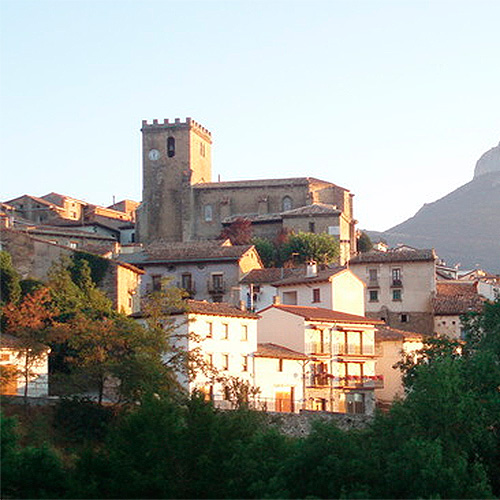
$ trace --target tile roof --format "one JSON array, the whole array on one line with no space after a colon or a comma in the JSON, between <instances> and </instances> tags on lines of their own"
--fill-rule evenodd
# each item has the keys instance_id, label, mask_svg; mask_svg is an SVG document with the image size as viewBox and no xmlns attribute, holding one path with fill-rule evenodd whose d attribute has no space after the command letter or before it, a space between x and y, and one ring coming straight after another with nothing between
<instances>
[{"instance_id":1,"label":"tile roof","mask_svg":"<svg viewBox=\"0 0 500 500\"><path fill-rule=\"evenodd\" d=\"M318 184L328 186L337 186L333 183L310 177L300 177L298 178L270 179L265 179L233 181L202 183L196 184L192 187L196 189L241 188L277 186L292 186L303 185Z\"/></svg>"},{"instance_id":2,"label":"tile roof","mask_svg":"<svg viewBox=\"0 0 500 500\"><path fill-rule=\"evenodd\" d=\"M320 203L313 203L313 204L300 207L286 211L281 214L284 217L302 216L309 215L338 215L343 212L336 207L338 206L328 204Z\"/></svg>"},{"instance_id":3,"label":"tile roof","mask_svg":"<svg viewBox=\"0 0 500 500\"><path fill-rule=\"evenodd\" d=\"M485 299L478 294L477 287L477 283L473 282L445 281L440 281L436 283L437 288L437 292L433 301L434 315L458 315L470 312L481 312Z\"/></svg>"},{"instance_id":4,"label":"tile roof","mask_svg":"<svg viewBox=\"0 0 500 500\"><path fill-rule=\"evenodd\" d=\"M22 341L18 338L9 334L0 333L0 348L4 348L15 349L24 348ZM45 347L48 351L50 348L44 344L38 343L37 346Z\"/></svg>"},{"instance_id":5,"label":"tile roof","mask_svg":"<svg viewBox=\"0 0 500 500\"><path fill-rule=\"evenodd\" d=\"M258 312L262 313L272 308L278 309L304 318L311 321L339 322L346 323L360 323L373 325L384 324L384 322L379 320L369 318L364 316L360 316L328 309L315 307L290 305L272 305Z\"/></svg>"},{"instance_id":6,"label":"tile roof","mask_svg":"<svg viewBox=\"0 0 500 500\"><path fill-rule=\"evenodd\" d=\"M212 303L205 301L191 300L187 300L187 313L218 316L237 317L252 319L258 319L259 317L257 314L249 311L242 310L237 307L227 303Z\"/></svg>"},{"instance_id":7,"label":"tile roof","mask_svg":"<svg viewBox=\"0 0 500 500\"><path fill-rule=\"evenodd\" d=\"M9 204L13 204L11 203L13 202L27 198L32 200L38 203L49 207L53 206L57 206L57 204L55 203L50 202L42 198L37 197L30 195L26 194L10 200L5 203Z\"/></svg>"},{"instance_id":8,"label":"tile roof","mask_svg":"<svg viewBox=\"0 0 500 500\"><path fill-rule=\"evenodd\" d=\"M309 357L302 353L295 351L283 346L272 343L259 343L257 352L254 353L255 357L276 358L281 359L304 360L310 359Z\"/></svg>"},{"instance_id":9,"label":"tile roof","mask_svg":"<svg viewBox=\"0 0 500 500\"><path fill-rule=\"evenodd\" d=\"M157 263L182 262L230 261L237 261L246 253L254 247L253 245L240 245L228 246L221 243L223 242L206 241L201 242L186 242L164 243L157 243L149 245L141 252L129 254L122 254L119 259L138 265L143 265Z\"/></svg>"},{"instance_id":10,"label":"tile roof","mask_svg":"<svg viewBox=\"0 0 500 500\"><path fill-rule=\"evenodd\" d=\"M417 340L421 340L427 335L420 333L414 332L410 332L393 328L386 325L377 326L375 333L375 342L386 341L392 341Z\"/></svg>"},{"instance_id":11,"label":"tile roof","mask_svg":"<svg viewBox=\"0 0 500 500\"><path fill-rule=\"evenodd\" d=\"M306 274L306 268L300 268L298 273L294 273L294 274L288 277L275 282L272 285L278 287L299 284L322 282L330 281L329 280L331 277L347 269L345 266L339 266L334 268L330 268L320 269L315 276L307 277Z\"/></svg>"},{"instance_id":12,"label":"tile roof","mask_svg":"<svg viewBox=\"0 0 500 500\"><path fill-rule=\"evenodd\" d=\"M359 254L352 258L349 263L351 264L383 262L405 262L428 261L433 261L436 259L436 255L433 249L417 249L413 250L405 248L400 250L396 249L383 252L379 251L372 251Z\"/></svg>"},{"instance_id":13,"label":"tile roof","mask_svg":"<svg viewBox=\"0 0 500 500\"><path fill-rule=\"evenodd\" d=\"M277 213L260 214L254 213L248 214L237 214L226 217L221 220L222 224L229 224L241 218L247 219L253 223L266 222L273 222L282 220L281 214Z\"/></svg>"},{"instance_id":14,"label":"tile roof","mask_svg":"<svg viewBox=\"0 0 500 500\"><path fill-rule=\"evenodd\" d=\"M263 268L261 269L256 269L252 270L243 277L240 281L241 284L270 284L282 279L287 278L293 275L301 272L302 270L298 268Z\"/></svg>"}]
</instances>

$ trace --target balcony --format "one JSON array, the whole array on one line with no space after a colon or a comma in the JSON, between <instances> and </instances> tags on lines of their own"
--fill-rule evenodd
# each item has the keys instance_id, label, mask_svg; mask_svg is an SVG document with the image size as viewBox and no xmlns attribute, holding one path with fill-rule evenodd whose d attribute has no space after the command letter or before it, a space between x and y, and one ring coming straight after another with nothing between
<instances>
[{"instance_id":1,"label":"balcony","mask_svg":"<svg viewBox=\"0 0 500 500\"><path fill-rule=\"evenodd\" d=\"M335 344L333 350L333 354L343 356L373 356L375 353L374 345L370 344Z\"/></svg>"},{"instance_id":2,"label":"balcony","mask_svg":"<svg viewBox=\"0 0 500 500\"><path fill-rule=\"evenodd\" d=\"M316 355L329 355L333 352L332 351L331 345L327 343L323 343L318 341L319 342L312 342L306 343L306 348L305 350L307 354Z\"/></svg>"},{"instance_id":3,"label":"balcony","mask_svg":"<svg viewBox=\"0 0 500 500\"><path fill-rule=\"evenodd\" d=\"M217 280L211 279L213 280L208 280L207 285L207 289L209 293L214 294L223 294L227 291L227 286L225 280L221 279L215 279Z\"/></svg>"},{"instance_id":4,"label":"balcony","mask_svg":"<svg viewBox=\"0 0 500 500\"><path fill-rule=\"evenodd\" d=\"M384 380L383 375L362 376L354 375L347 375L349 376L339 378L335 380L335 385L338 387L352 389L380 389L384 387Z\"/></svg>"},{"instance_id":5,"label":"balcony","mask_svg":"<svg viewBox=\"0 0 500 500\"><path fill-rule=\"evenodd\" d=\"M401 279L392 279L391 283L391 287L400 288L403 286L402 281Z\"/></svg>"},{"instance_id":6,"label":"balcony","mask_svg":"<svg viewBox=\"0 0 500 500\"><path fill-rule=\"evenodd\" d=\"M320 388L325 387L330 387L335 385L334 380L334 376L328 373L323 373L319 374L310 374L307 382L307 386L310 387Z\"/></svg>"}]
</instances>

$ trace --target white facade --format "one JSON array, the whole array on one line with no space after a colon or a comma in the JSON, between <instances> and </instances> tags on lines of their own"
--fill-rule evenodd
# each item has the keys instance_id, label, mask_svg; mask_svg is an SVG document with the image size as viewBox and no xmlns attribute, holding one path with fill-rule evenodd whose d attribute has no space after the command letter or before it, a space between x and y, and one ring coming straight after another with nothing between
<instances>
[{"instance_id":1,"label":"white facade","mask_svg":"<svg viewBox=\"0 0 500 500\"><path fill-rule=\"evenodd\" d=\"M0 349L0 366L2 370L6 369L15 371L17 375L1 388L1 394L23 396L25 395L26 381L24 374L25 359L23 352L13 347L7 347L2 345ZM28 386L27 397L47 397L49 393L48 376L48 357L50 350L48 346L45 352L29 368Z\"/></svg>"},{"instance_id":2,"label":"white facade","mask_svg":"<svg viewBox=\"0 0 500 500\"><path fill-rule=\"evenodd\" d=\"M374 409L374 388L381 386L382 380L375 371L374 342L375 322L366 318L318 308L282 305L270 307L260 312L261 318L258 325L258 334L259 342L272 342L306 354L310 359L305 369L305 385L304 389L307 409L358 413L372 413Z\"/></svg>"}]
</instances>

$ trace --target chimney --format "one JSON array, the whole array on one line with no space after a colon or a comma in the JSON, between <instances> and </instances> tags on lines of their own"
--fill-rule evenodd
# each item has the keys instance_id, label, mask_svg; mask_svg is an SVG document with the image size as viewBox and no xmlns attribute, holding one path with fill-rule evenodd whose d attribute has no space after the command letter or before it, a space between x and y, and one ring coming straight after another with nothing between
<instances>
[{"instance_id":1,"label":"chimney","mask_svg":"<svg viewBox=\"0 0 500 500\"><path fill-rule=\"evenodd\" d=\"M280 305L281 303L280 297L278 295L274 295L276 296L273 296L273 305Z\"/></svg>"},{"instance_id":2,"label":"chimney","mask_svg":"<svg viewBox=\"0 0 500 500\"><path fill-rule=\"evenodd\" d=\"M245 301L241 300L239 302L239 309L244 312L248 311L247 310L246 306Z\"/></svg>"},{"instance_id":3,"label":"chimney","mask_svg":"<svg viewBox=\"0 0 500 500\"><path fill-rule=\"evenodd\" d=\"M312 261L308 261L306 265L306 276L307 278L316 277L317 275L317 264L315 261L311 260Z\"/></svg>"}]
</instances>

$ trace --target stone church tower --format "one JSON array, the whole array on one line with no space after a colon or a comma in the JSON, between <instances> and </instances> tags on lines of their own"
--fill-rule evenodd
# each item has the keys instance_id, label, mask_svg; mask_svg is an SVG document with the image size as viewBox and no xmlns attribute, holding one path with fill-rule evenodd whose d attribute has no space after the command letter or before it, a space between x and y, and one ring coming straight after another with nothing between
<instances>
[{"instance_id":1,"label":"stone church tower","mask_svg":"<svg viewBox=\"0 0 500 500\"><path fill-rule=\"evenodd\" d=\"M142 121L143 201L139 210L138 223L138 240L145 243L161 239L167 241L187 241L191 239L193 214L192 185L211 182L211 132L190 118L183 122L178 118L172 123L167 119L160 123L154 119L152 124Z\"/></svg>"}]
</instances>

